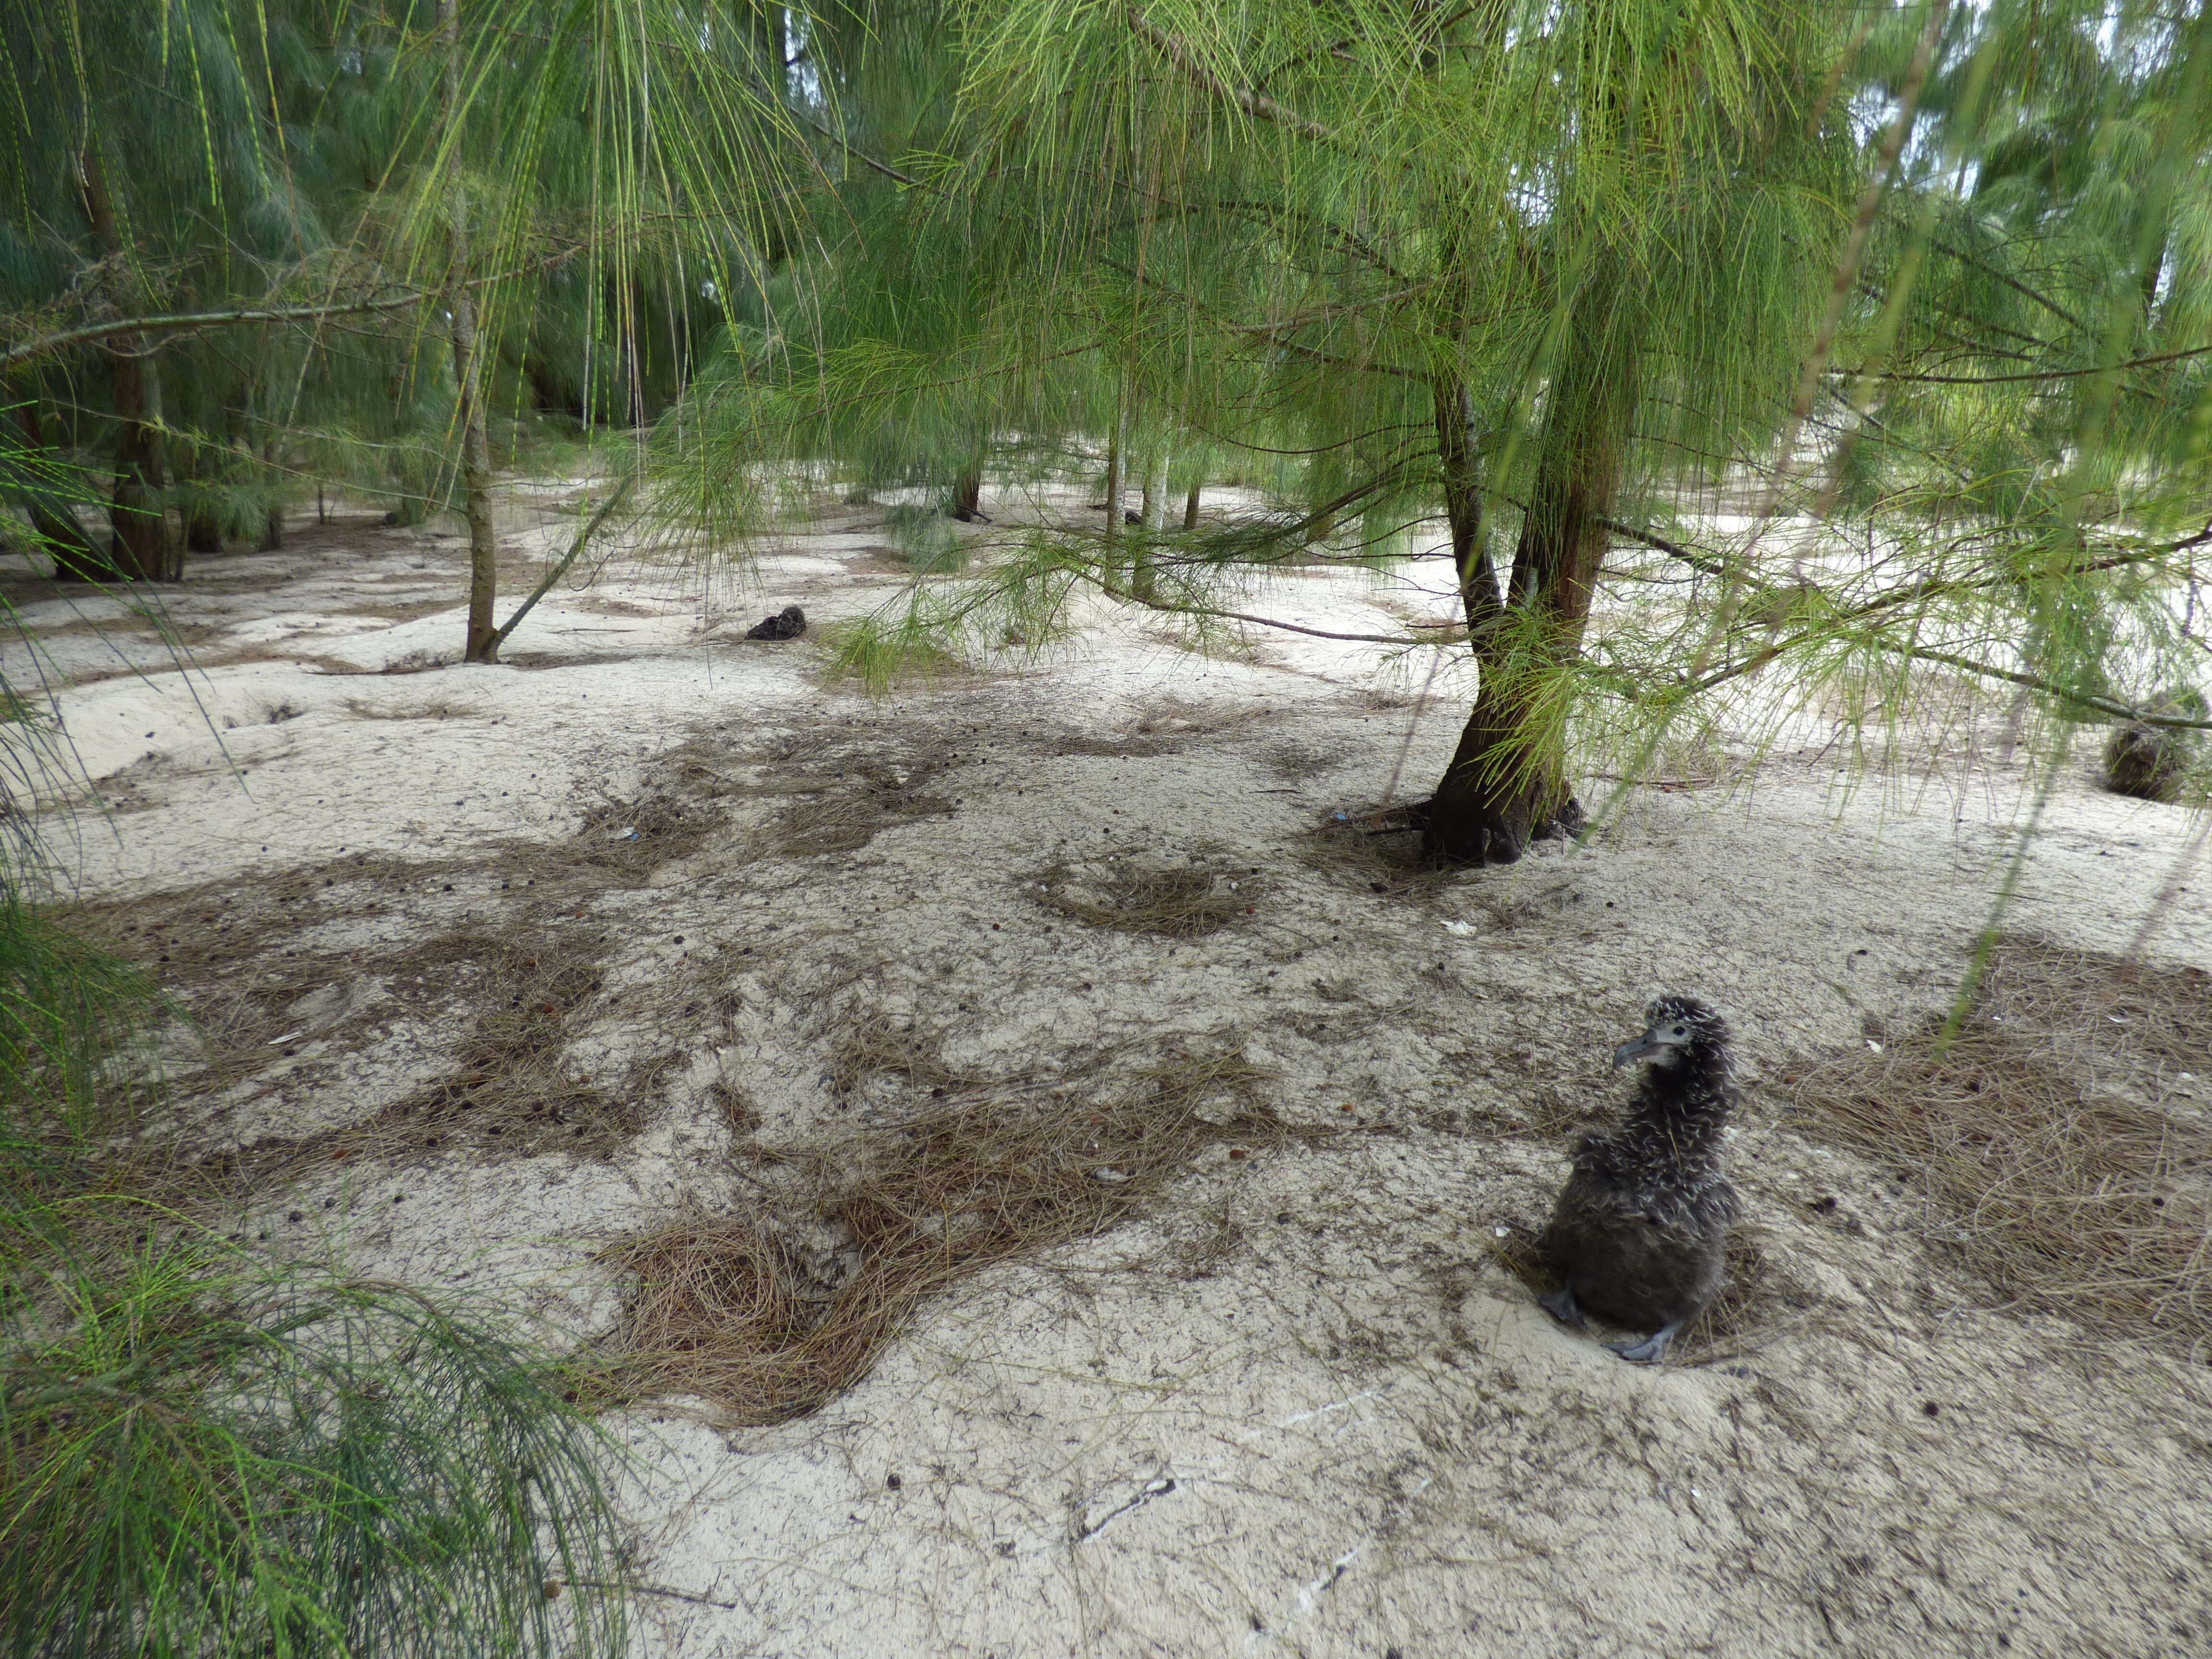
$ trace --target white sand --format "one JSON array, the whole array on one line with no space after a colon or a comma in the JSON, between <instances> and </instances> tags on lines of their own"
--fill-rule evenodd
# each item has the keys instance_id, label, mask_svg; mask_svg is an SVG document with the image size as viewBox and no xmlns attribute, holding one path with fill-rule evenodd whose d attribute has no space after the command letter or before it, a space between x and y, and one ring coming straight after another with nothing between
<instances>
[{"instance_id":1,"label":"white sand","mask_svg":"<svg viewBox=\"0 0 2212 1659\"><path fill-rule=\"evenodd\" d=\"M589 1251L688 1198L727 1210L752 1191L711 1085L750 1097L758 1145L790 1148L843 1125L823 1080L839 1030L865 1008L942 1028L962 1065L1039 1076L1103 1043L1242 1048L1285 1120L1361 1132L1235 1162L1217 1146L1141 1224L975 1279L927 1311L860 1386L803 1421L719 1432L680 1403L615 1419L640 1462L627 1501L640 1526L642 1650L708 1656L1389 1655L2200 1654L2212 1640L2212 1369L1994 1312L1920 1240L1928 1218L1905 1185L1801 1136L1754 1085L1733 1153L1770 1284L1745 1335L1646 1370L1553 1326L1488 1253L1502 1228L1539 1223L1564 1170L1565 1124L1619 1097L1604 1062L1657 988L1698 990L1734 1018L1753 1082L1945 1006L2023 814L2021 775L1985 756L1903 789L1847 791L1820 765L1780 755L1743 791L1638 789L1593 846L1454 878L1431 903L1372 892L1360 872L1309 866L1303 836L1331 811L1379 797L1413 716L1374 650L1277 634L1248 660L1206 660L1160 642L1152 619L1105 615L1044 664L870 700L823 679L821 644L745 645L744 625L793 600L817 622L860 613L892 592L876 515L859 512L762 560L756 593L702 595L678 574L623 566L540 608L509 646L520 665L380 676L382 666L458 647L461 545L354 520L275 554L204 561L163 603L203 669L179 674L147 631L112 644L64 627L102 603L34 605L68 732L115 816L77 818L70 875L101 901L194 893L194 915L298 884L302 929L280 945L349 952L358 969L289 1004L301 1030L253 1075L212 1082L179 1064L179 1118L197 1144L249 1142L356 1121L448 1069L464 1019L377 974L380 952L516 915L500 849L619 833L625 807L695 766L748 789L915 764L932 744L957 753L924 787L957 805L825 856L758 856L760 825L793 797L737 793L704 842L543 924L544 949L609 928L604 995L574 1027L567 1062L611 1088L636 1060L673 1056L665 1101L616 1155L352 1168L264 1201L260 1224L300 1243L328 1227L357 1267L490 1294L574 1332L605 1329L615 1303ZM2007 926L2068 945L2122 950L2187 843L2183 814L2096 793L2081 771L2056 797ZM1251 919L1194 943L1090 929L1035 903L1022 882L1050 860L1115 854L1212 860L1258 872ZM1390 633L1409 597L1362 577L1302 577L1248 607L1342 632ZM2156 962L2212 965L2212 867L2199 867L2150 947ZM382 904L314 915L363 851L430 865ZM1448 680L1414 733L1402 794L1426 793L1464 709ZM571 523L518 515L517 548L542 553ZM813 760L766 759L777 738L830 734Z\"/></svg>"}]
</instances>

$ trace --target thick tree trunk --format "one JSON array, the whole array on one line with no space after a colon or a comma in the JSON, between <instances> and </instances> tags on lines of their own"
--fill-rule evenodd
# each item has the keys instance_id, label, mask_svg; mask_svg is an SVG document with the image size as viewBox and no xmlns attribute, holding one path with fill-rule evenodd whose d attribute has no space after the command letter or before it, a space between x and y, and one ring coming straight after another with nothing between
<instances>
[{"instance_id":1,"label":"thick tree trunk","mask_svg":"<svg viewBox=\"0 0 2212 1659\"><path fill-rule=\"evenodd\" d=\"M1498 619L1502 605L1497 576L1481 536L1483 502L1475 448L1471 399L1465 384L1455 376L1438 375L1432 387L1444 499L1452 540L1453 562L1470 634L1478 637Z\"/></svg>"},{"instance_id":2,"label":"thick tree trunk","mask_svg":"<svg viewBox=\"0 0 2212 1659\"><path fill-rule=\"evenodd\" d=\"M185 548L190 553L218 554L222 551L222 539L218 522L211 514L203 509L195 509L185 515L184 526Z\"/></svg>"},{"instance_id":3,"label":"thick tree trunk","mask_svg":"<svg viewBox=\"0 0 2212 1659\"><path fill-rule=\"evenodd\" d=\"M955 486L950 515L961 522L972 522L979 517L982 475L981 466L972 466L960 476Z\"/></svg>"},{"instance_id":4,"label":"thick tree trunk","mask_svg":"<svg viewBox=\"0 0 2212 1659\"><path fill-rule=\"evenodd\" d=\"M114 573L106 551L100 547L72 513L63 505L49 506L33 502L27 509L33 528L52 559L55 580L101 580L112 579ZM26 399L16 406L17 419L29 448L38 455L50 453L34 404Z\"/></svg>"},{"instance_id":5,"label":"thick tree trunk","mask_svg":"<svg viewBox=\"0 0 2212 1659\"><path fill-rule=\"evenodd\" d=\"M1480 501L1470 489L1474 466L1462 398L1438 395L1439 443L1466 609L1480 672L1477 699L1453 758L1425 811L1425 848L1431 857L1450 863L1516 862L1533 838L1578 832L1584 819L1567 781L1560 675L1580 650L1624 465L1637 388L1637 364L1611 312L1611 286L1593 283L1578 304L1566 356L1551 380L1536 472L1503 604L1480 544Z\"/></svg>"},{"instance_id":6,"label":"thick tree trunk","mask_svg":"<svg viewBox=\"0 0 2212 1659\"><path fill-rule=\"evenodd\" d=\"M440 0L439 13L445 56L442 95L445 134L451 146L447 204L454 283L449 303L461 447L461 482L470 544L471 588L464 661L487 664L496 659L497 637L493 615L497 587L497 550L490 495L491 471L474 293L465 286L470 266L469 209L456 131L460 109L460 44L456 0Z\"/></svg>"},{"instance_id":7,"label":"thick tree trunk","mask_svg":"<svg viewBox=\"0 0 2212 1659\"><path fill-rule=\"evenodd\" d=\"M178 580L182 574L182 556L171 556L161 495L166 487L160 420L159 382L150 343L142 335L125 335L107 344L112 410L120 427L111 513L112 573L127 580ZM100 158L88 149L77 156L81 198L95 243L106 258L118 261L125 251Z\"/></svg>"},{"instance_id":8,"label":"thick tree trunk","mask_svg":"<svg viewBox=\"0 0 2212 1659\"><path fill-rule=\"evenodd\" d=\"M110 515L112 540L110 558L115 574L127 580L174 580L182 575L182 559L171 555L165 509L161 499L166 488L163 448L158 424L158 391L149 361L137 355L128 339L109 352L112 404L121 428Z\"/></svg>"}]
</instances>

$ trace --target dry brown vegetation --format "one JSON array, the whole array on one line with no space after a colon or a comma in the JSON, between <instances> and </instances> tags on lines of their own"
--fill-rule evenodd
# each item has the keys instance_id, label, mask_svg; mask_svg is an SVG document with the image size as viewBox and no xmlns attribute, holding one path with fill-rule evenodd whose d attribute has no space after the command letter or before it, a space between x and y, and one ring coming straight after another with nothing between
<instances>
[{"instance_id":1,"label":"dry brown vegetation","mask_svg":"<svg viewBox=\"0 0 2212 1659\"><path fill-rule=\"evenodd\" d=\"M1333 811L1303 836L1297 855L1308 867L1356 884L1377 895L1424 903L1435 902L1447 887L1462 884L1460 872L1438 869L1423 857L1419 816L1413 804L1401 803L1351 805Z\"/></svg>"},{"instance_id":2,"label":"dry brown vegetation","mask_svg":"<svg viewBox=\"0 0 2212 1659\"><path fill-rule=\"evenodd\" d=\"M1788 1087L1802 1127L1852 1150L1918 1189L1926 1206L1923 1233L1933 1249L1950 1255L2005 1305L2070 1319L2111 1335L2158 1342L2200 1358L2212 1346L2212 1128L2202 1110L2174 1097L2176 1083L2212 1075L2212 977L2198 968L2155 969L2116 957L2013 938L2001 943L1955 1036L1947 1042L1939 1021L1803 1072Z\"/></svg>"},{"instance_id":3,"label":"dry brown vegetation","mask_svg":"<svg viewBox=\"0 0 2212 1659\"><path fill-rule=\"evenodd\" d=\"M1265 886L1257 870L1212 868L1198 865L1169 866L1130 855L1111 855L1077 863L1057 862L1024 878L1022 890L1042 906L1092 926L1184 939L1201 938L1256 912Z\"/></svg>"},{"instance_id":4,"label":"dry brown vegetation","mask_svg":"<svg viewBox=\"0 0 2212 1659\"><path fill-rule=\"evenodd\" d=\"M168 1146L165 1186L220 1195L347 1158L398 1163L464 1147L480 1158L611 1154L645 1126L675 1062L672 1052L649 1052L612 1087L578 1073L568 1055L574 1032L601 1005L605 966L620 941L592 912L597 899L644 884L656 866L693 853L725 823L720 799L733 793L688 749L676 751L629 801L607 799L586 812L576 833L557 842L505 844L476 858L411 862L362 853L265 883L225 883L73 910L76 923L149 971L192 1027L173 1066L179 1095L204 1099L293 1057L295 1042L317 1045L284 1071L294 1084L331 1080L345 1054L378 1042L397 1020L411 1016L458 1032L444 1075L352 1123L300 1136L269 1136L234 1150ZM697 989L679 983L661 988L662 1000Z\"/></svg>"},{"instance_id":5,"label":"dry brown vegetation","mask_svg":"<svg viewBox=\"0 0 2212 1659\"><path fill-rule=\"evenodd\" d=\"M1152 1059L1100 1051L1051 1077L981 1077L947 1063L937 1035L881 1018L860 1019L833 1064L832 1087L849 1097L883 1077L927 1104L894 1122L777 1159L796 1180L793 1199L714 1216L693 1206L608 1247L599 1258L625 1276L624 1309L595 1385L611 1399L698 1397L728 1424L775 1422L813 1411L858 1382L921 1306L981 1270L1112 1229L1136 1214L1209 1143L1229 1141L1233 1152L1279 1144L1294 1133L1256 1100L1261 1073L1231 1050Z\"/></svg>"},{"instance_id":6,"label":"dry brown vegetation","mask_svg":"<svg viewBox=\"0 0 2212 1659\"><path fill-rule=\"evenodd\" d=\"M952 813L952 800L927 792L927 786L952 763L956 752L950 743L921 735L894 746L866 746L838 733L813 732L787 736L771 744L762 757L766 777L759 783L731 786L726 793L738 796L789 797L789 804L773 812L749 837L747 851L753 858L816 856L860 850L885 830Z\"/></svg>"}]
</instances>

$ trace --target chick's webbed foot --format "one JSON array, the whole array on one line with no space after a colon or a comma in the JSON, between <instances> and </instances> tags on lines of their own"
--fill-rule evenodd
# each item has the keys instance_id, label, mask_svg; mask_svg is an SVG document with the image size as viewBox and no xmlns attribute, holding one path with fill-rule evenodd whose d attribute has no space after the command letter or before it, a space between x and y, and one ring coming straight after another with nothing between
<instances>
[{"instance_id":1,"label":"chick's webbed foot","mask_svg":"<svg viewBox=\"0 0 2212 1659\"><path fill-rule=\"evenodd\" d=\"M1585 1318L1577 1304L1571 1288L1563 1288L1556 1292L1537 1298L1539 1305L1565 1325L1577 1330L1587 1329Z\"/></svg>"},{"instance_id":2,"label":"chick's webbed foot","mask_svg":"<svg viewBox=\"0 0 2212 1659\"><path fill-rule=\"evenodd\" d=\"M1624 1360L1638 1364L1654 1364L1662 1357L1677 1332L1680 1329L1682 1322L1678 1321L1666 1325L1650 1337L1640 1341L1606 1344Z\"/></svg>"}]
</instances>

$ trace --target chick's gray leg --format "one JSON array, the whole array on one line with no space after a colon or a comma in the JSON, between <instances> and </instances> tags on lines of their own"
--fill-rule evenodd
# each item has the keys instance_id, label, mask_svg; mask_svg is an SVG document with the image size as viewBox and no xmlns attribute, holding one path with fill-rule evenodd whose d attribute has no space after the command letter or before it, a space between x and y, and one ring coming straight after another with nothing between
<instances>
[{"instance_id":1,"label":"chick's gray leg","mask_svg":"<svg viewBox=\"0 0 2212 1659\"><path fill-rule=\"evenodd\" d=\"M1623 1358L1632 1363L1645 1364L1656 1363L1662 1357L1684 1322L1677 1321L1666 1325L1650 1337L1639 1342L1622 1342L1606 1345Z\"/></svg>"},{"instance_id":2,"label":"chick's gray leg","mask_svg":"<svg viewBox=\"0 0 2212 1659\"><path fill-rule=\"evenodd\" d=\"M1538 1298L1538 1304L1564 1324L1578 1330L1587 1329L1584 1316L1577 1304L1571 1288L1563 1288L1558 1291Z\"/></svg>"}]
</instances>

